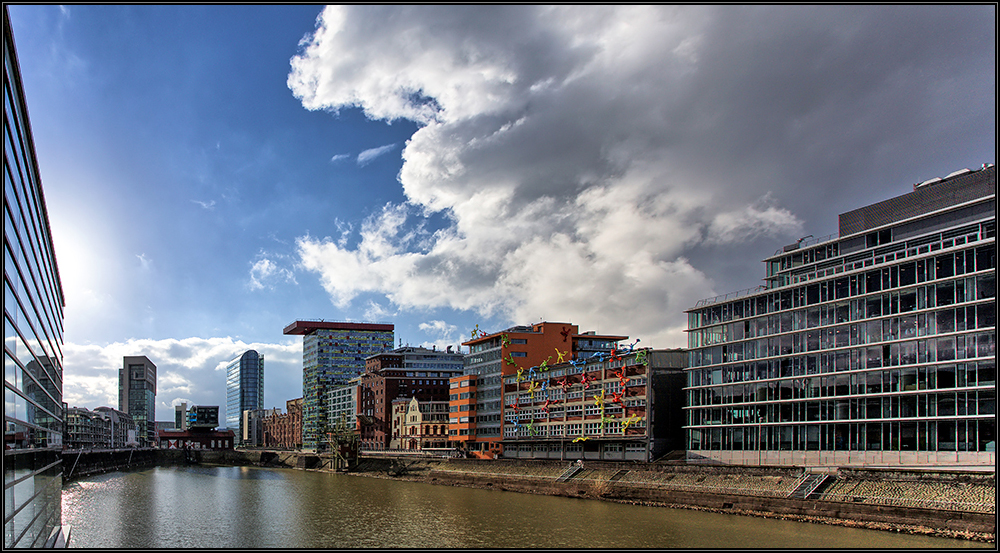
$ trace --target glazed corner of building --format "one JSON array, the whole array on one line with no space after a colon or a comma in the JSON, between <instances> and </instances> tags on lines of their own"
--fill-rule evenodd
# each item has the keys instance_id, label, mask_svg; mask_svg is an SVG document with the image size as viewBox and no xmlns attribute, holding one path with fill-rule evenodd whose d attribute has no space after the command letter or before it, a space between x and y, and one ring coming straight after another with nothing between
<instances>
[{"instance_id":1,"label":"glazed corner of building","mask_svg":"<svg viewBox=\"0 0 1000 553\"><path fill-rule=\"evenodd\" d=\"M934 178L913 185L914 191L843 213L839 215L837 240L841 241L840 256L901 239L890 235L869 234L888 231L891 227L904 223L919 225L919 220L949 210L973 205L996 195L996 169L994 164L984 164L979 170L962 169L942 178ZM802 241L784 247L766 262L800 248Z\"/></svg>"},{"instance_id":2,"label":"glazed corner of building","mask_svg":"<svg viewBox=\"0 0 1000 553\"><path fill-rule=\"evenodd\" d=\"M686 405L689 460L710 459L723 463L885 466L978 467L995 466L995 274L996 167L986 163L978 170L965 169L913 185L913 191L840 214L838 234L789 244L765 259L765 285L699 301L688 313L690 363ZM947 257L974 249L975 255L949 269ZM916 261L905 282L894 269L910 263ZM963 278L964 299L946 281ZM962 371L977 364L974 384ZM903 306L902 291L920 299ZM756 326L727 324L738 319L756 322ZM808 316L774 319L778 312ZM969 325L969 305L974 307L975 325ZM972 286L964 275L976 273ZM938 273L928 259L947 271ZM818 415L809 408L819 405Z\"/></svg>"}]
</instances>

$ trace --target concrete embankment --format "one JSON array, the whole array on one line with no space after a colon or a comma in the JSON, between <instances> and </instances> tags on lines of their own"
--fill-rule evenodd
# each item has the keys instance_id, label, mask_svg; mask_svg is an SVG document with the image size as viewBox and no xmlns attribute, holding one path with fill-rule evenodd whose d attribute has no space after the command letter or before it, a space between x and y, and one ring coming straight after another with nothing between
<instances>
[{"instance_id":1,"label":"concrete embankment","mask_svg":"<svg viewBox=\"0 0 1000 553\"><path fill-rule=\"evenodd\" d=\"M587 464L589 477L571 477L562 481L568 463L546 465L530 462L483 461L490 468L480 471L468 461L445 460L432 461L365 459L354 474L458 486L610 501L639 505L660 506L868 528L988 542L995 542L996 512L924 508L887 504L872 504L811 498L801 499L776 495L774 490L760 490L755 496L744 493L724 493L736 472L751 473L760 481L773 482L776 491L782 483L802 481L802 470L773 468L659 466L655 464ZM965 481L954 485L987 485L994 478L992 474L972 476L973 482ZM698 486L669 485L670 477L678 475L677 481L698 481ZM865 478L873 475L847 471L836 479ZM947 482L954 480L954 475L939 474L931 477ZM917 480L898 480L904 495L907 483Z\"/></svg>"}]
</instances>

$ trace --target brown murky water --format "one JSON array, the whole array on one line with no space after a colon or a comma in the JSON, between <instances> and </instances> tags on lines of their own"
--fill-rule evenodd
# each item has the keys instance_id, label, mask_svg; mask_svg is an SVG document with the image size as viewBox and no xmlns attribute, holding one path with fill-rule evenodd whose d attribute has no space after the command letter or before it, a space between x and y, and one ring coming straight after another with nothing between
<instances>
[{"instance_id":1,"label":"brown murky water","mask_svg":"<svg viewBox=\"0 0 1000 553\"><path fill-rule=\"evenodd\" d=\"M992 544L760 518L620 504L597 501L444 486L287 469L194 466L190 467L162 467L141 471L100 475L65 484L63 492L63 523L72 525L71 547L104 548L734 548L992 548Z\"/></svg>"}]
</instances>

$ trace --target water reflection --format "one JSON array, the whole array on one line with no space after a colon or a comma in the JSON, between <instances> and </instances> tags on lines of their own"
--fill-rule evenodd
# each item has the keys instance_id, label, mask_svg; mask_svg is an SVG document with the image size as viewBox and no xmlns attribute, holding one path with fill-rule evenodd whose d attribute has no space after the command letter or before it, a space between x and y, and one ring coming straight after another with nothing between
<instances>
[{"instance_id":1,"label":"water reflection","mask_svg":"<svg viewBox=\"0 0 1000 553\"><path fill-rule=\"evenodd\" d=\"M597 501L433 485L284 469L192 466L158 468L135 472L106 474L67 484L63 492L63 523L73 525L71 546L97 548L400 548L853 548L988 547L980 543L768 519L617 504Z\"/></svg>"}]
</instances>

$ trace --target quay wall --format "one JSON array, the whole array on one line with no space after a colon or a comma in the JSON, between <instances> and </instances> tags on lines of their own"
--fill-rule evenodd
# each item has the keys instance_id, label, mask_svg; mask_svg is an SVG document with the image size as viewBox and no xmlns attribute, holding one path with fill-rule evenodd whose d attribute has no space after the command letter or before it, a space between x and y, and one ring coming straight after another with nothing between
<instances>
[{"instance_id":1,"label":"quay wall","mask_svg":"<svg viewBox=\"0 0 1000 553\"><path fill-rule=\"evenodd\" d=\"M995 543L996 514L994 505L990 512L939 508L926 508L904 505L859 503L857 498L838 501L825 500L822 493L799 499L765 490L758 494L724 493L736 477L753 477L763 481L787 483L801 481L804 472L802 468L670 465L661 463L586 462L587 471L561 482L558 476L569 466L569 462L502 460L485 461L458 459L438 460L376 459L368 458L359 463L358 472L363 475L476 488L602 500L641 505L661 506L840 525L965 539ZM914 496L920 493L919 484L928 481L954 485L977 486L986 490L995 490L995 473L929 472L854 469L840 471L831 477L832 482L879 480L893 480L907 495L907 485L913 485ZM702 487L696 489L671 486L667 481L675 476L673 481L698 482ZM622 473L633 475L631 481L614 481Z\"/></svg>"},{"instance_id":2,"label":"quay wall","mask_svg":"<svg viewBox=\"0 0 1000 553\"><path fill-rule=\"evenodd\" d=\"M147 467L156 466L161 461L158 449L124 449L64 450L62 454L64 480L71 480L76 478L118 470L129 470Z\"/></svg>"},{"instance_id":3,"label":"quay wall","mask_svg":"<svg viewBox=\"0 0 1000 553\"><path fill-rule=\"evenodd\" d=\"M739 495L710 492L647 488L623 485L601 481L574 481L558 482L527 478L506 477L502 479L452 472L432 471L425 477L412 479L441 484L568 497L617 501L627 503L689 508L735 514L778 515L792 515L788 518L827 518L858 522L860 527L875 527L872 523L893 526L903 525L926 528L929 535L941 530L963 534L995 534L996 517L992 514L860 504L826 501Z\"/></svg>"}]
</instances>

